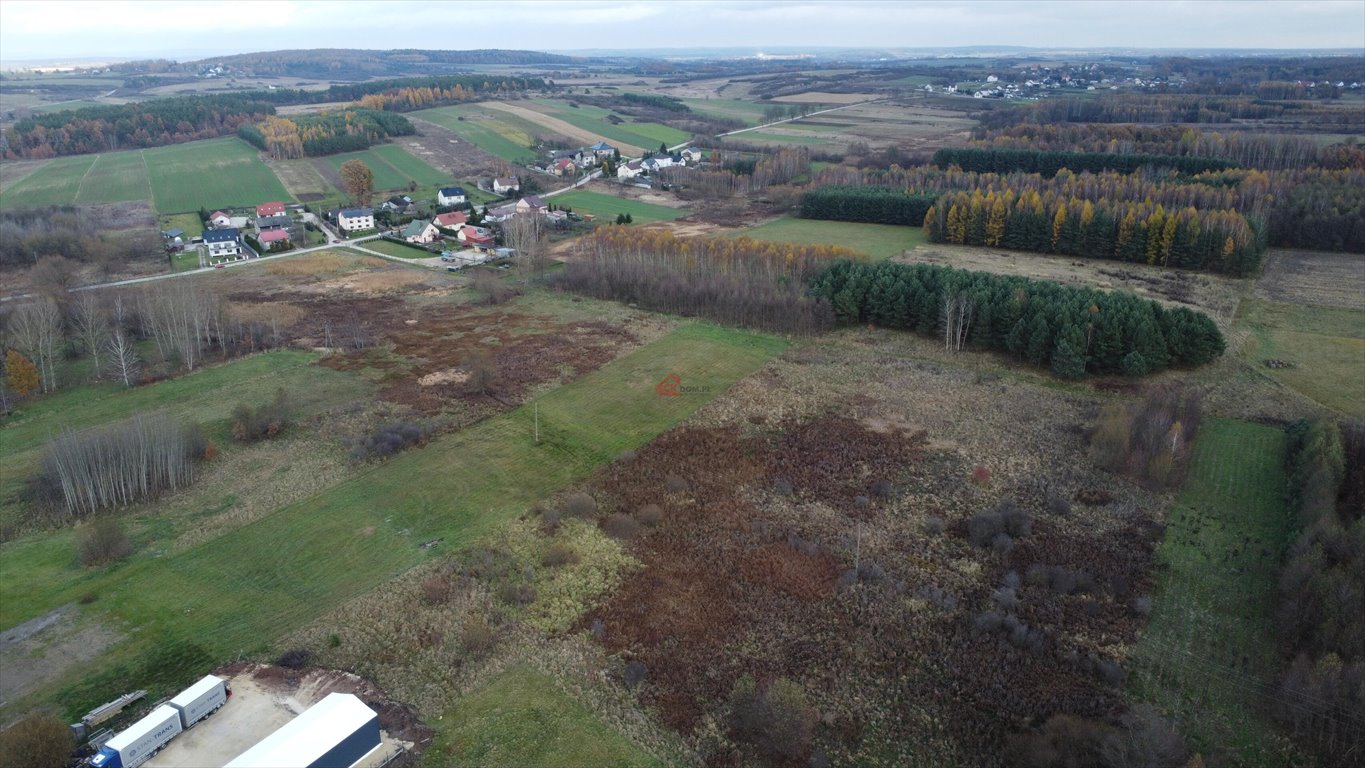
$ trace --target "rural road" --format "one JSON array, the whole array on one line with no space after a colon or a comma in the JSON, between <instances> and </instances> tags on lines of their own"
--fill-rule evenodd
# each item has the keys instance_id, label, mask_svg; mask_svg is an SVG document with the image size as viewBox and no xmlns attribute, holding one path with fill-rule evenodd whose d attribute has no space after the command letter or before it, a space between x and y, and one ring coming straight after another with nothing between
<instances>
[{"instance_id":1,"label":"rural road","mask_svg":"<svg viewBox=\"0 0 1365 768\"><path fill-rule=\"evenodd\" d=\"M783 119L769 123L736 130L718 135L718 137L734 135L757 130L814 116L858 106L860 106L880 101L880 99L873 99L866 101L843 105L836 107L817 111L796 117ZM688 145L685 143L673 149L679 149Z\"/></svg>"}]
</instances>

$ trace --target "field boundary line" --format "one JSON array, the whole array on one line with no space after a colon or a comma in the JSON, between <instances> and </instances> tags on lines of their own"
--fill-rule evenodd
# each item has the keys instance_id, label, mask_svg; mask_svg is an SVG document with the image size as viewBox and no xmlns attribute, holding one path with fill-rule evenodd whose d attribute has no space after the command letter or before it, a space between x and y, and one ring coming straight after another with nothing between
<instances>
[{"instance_id":1,"label":"field boundary line","mask_svg":"<svg viewBox=\"0 0 1365 768\"><path fill-rule=\"evenodd\" d=\"M73 204L79 203L85 182L104 154L100 153L95 155L94 159L88 167L86 171L82 176L78 184L76 192L73 198Z\"/></svg>"}]
</instances>

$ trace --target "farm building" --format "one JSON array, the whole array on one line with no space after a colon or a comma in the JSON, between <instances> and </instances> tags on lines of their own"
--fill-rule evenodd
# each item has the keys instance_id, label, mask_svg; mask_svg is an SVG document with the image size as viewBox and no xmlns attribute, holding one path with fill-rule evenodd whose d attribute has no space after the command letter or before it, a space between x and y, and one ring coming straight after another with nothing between
<instances>
[{"instance_id":1,"label":"farm building","mask_svg":"<svg viewBox=\"0 0 1365 768\"><path fill-rule=\"evenodd\" d=\"M266 217L258 217L254 222L255 227L259 232L263 232L273 229L287 229L292 223L292 219L286 215L274 215Z\"/></svg>"},{"instance_id":2,"label":"farm building","mask_svg":"<svg viewBox=\"0 0 1365 768\"><path fill-rule=\"evenodd\" d=\"M203 238L210 259L219 259L238 256L241 252L239 230L231 227L206 231Z\"/></svg>"},{"instance_id":3,"label":"farm building","mask_svg":"<svg viewBox=\"0 0 1365 768\"><path fill-rule=\"evenodd\" d=\"M210 214L208 220L211 226L220 228L225 227L230 227L232 223L232 217L228 212L217 210Z\"/></svg>"},{"instance_id":4,"label":"farm building","mask_svg":"<svg viewBox=\"0 0 1365 768\"><path fill-rule=\"evenodd\" d=\"M344 209L338 212L337 219L338 226L341 230L350 232L367 230L375 228L374 211L369 208L356 208L354 209Z\"/></svg>"},{"instance_id":5,"label":"farm building","mask_svg":"<svg viewBox=\"0 0 1365 768\"><path fill-rule=\"evenodd\" d=\"M285 203L276 201L274 202L267 202L256 206L256 216L258 219L262 218L280 216L285 215Z\"/></svg>"},{"instance_id":6,"label":"farm building","mask_svg":"<svg viewBox=\"0 0 1365 768\"><path fill-rule=\"evenodd\" d=\"M438 189L437 202L438 206L448 206L461 205L465 203L467 199L465 191L463 188L457 186Z\"/></svg>"},{"instance_id":7,"label":"farm building","mask_svg":"<svg viewBox=\"0 0 1365 768\"><path fill-rule=\"evenodd\" d=\"M407 242L417 244L424 244L433 242L440 239L441 234L433 222L425 221L419 219L411 222L402 230L401 235Z\"/></svg>"},{"instance_id":8,"label":"farm building","mask_svg":"<svg viewBox=\"0 0 1365 768\"><path fill-rule=\"evenodd\" d=\"M334 692L228 763L227 768L349 768L381 748L381 737L378 715L354 695Z\"/></svg>"}]
</instances>

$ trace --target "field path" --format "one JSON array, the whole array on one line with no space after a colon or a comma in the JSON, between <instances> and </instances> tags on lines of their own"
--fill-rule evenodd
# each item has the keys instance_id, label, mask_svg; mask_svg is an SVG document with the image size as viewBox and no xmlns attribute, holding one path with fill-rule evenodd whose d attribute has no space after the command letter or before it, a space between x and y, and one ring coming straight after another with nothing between
<instances>
[{"instance_id":1,"label":"field path","mask_svg":"<svg viewBox=\"0 0 1365 768\"><path fill-rule=\"evenodd\" d=\"M528 108L500 102L480 102L477 106L503 111L543 126L577 141L581 141L586 145L600 141L618 147L624 155L642 155L646 150L640 147L611 140L603 136L578 127L560 119Z\"/></svg>"},{"instance_id":2,"label":"field path","mask_svg":"<svg viewBox=\"0 0 1365 768\"><path fill-rule=\"evenodd\" d=\"M51 160L36 160L32 161L7 161L0 164L0 193L2 193L25 179L49 164Z\"/></svg>"},{"instance_id":3,"label":"field path","mask_svg":"<svg viewBox=\"0 0 1365 768\"><path fill-rule=\"evenodd\" d=\"M80 200L84 183L98 163L102 155L96 154L94 159L88 167L78 183L76 191L73 200ZM144 158L144 168L145 166L145 156Z\"/></svg>"}]
</instances>

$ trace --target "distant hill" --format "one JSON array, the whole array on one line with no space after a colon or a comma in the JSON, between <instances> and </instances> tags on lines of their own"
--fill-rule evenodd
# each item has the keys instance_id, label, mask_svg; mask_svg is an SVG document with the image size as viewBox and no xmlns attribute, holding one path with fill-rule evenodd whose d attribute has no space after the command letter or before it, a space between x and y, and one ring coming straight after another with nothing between
<instances>
[{"instance_id":1,"label":"distant hill","mask_svg":"<svg viewBox=\"0 0 1365 768\"><path fill-rule=\"evenodd\" d=\"M523 50L417 50L310 49L272 51L222 56L181 64L186 71L198 74L219 66L230 73L256 77L269 76L297 77L324 80L358 80L376 77L451 73L471 66L490 65L566 65L587 63L587 58Z\"/></svg>"}]
</instances>

